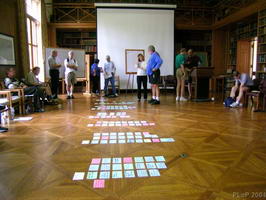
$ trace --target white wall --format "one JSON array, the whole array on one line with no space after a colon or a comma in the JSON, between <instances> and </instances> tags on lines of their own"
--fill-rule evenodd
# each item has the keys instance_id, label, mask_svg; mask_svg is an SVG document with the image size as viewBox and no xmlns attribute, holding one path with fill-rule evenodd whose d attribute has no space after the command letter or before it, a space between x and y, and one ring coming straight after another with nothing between
<instances>
[{"instance_id":1,"label":"white wall","mask_svg":"<svg viewBox=\"0 0 266 200\"><path fill-rule=\"evenodd\" d=\"M104 65L106 55L110 55L117 68L117 73L120 77L121 83L121 88L125 89L127 85L128 75L125 74L125 49L145 49L146 59L148 59L147 48L150 44L154 45L162 58L164 62L161 68L161 75L167 75L174 74L173 70L174 68L174 10L132 9L124 9L102 8L97 8L97 25L98 57L101 61L100 66ZM103 76L101 86L103 89ZM136 89L136 82L134 87Z\"/></svg>"}]
</instances>

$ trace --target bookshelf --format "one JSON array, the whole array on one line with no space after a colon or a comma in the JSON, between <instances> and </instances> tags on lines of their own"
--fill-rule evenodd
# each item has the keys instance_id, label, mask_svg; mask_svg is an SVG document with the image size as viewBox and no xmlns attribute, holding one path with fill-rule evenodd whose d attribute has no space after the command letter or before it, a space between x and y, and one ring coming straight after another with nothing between
<instances>
[{"instance_id":1,"label":"bookshelf","mask_svg":"<svg viewBox=\"0 0 266 200\"><path fill-rule=\"evenodd\" d=\"M258 11L258 45L257 62L257 72L265 72L266 70L266 9L265 9Z\"/></svg>"},{"instance_id":2,"label":"bookshelf","mask_svg":"<svg viewBox=\"0 0 266 200\"><path fill-rule=\"evenodd\" d=\"M73 29L67 30L62 30L58 29L57 32L57 46L63 48L71 48L84 49L86 52L86 54L95 55L97 52L97 47L96 30L81 30L83 29L75 30L71 30Z\"/></svg>"},{"instance_id":3,"label":"bookshelf","mask_svg":"<svg viewBox=\"0 0 266 200\"><path fill-rule=\"evenodd\" d=\"M234 25L230 27L228 31L229 33L227 38L228 42L228 51L227 68L231 68L236 66L237 54L237 44L238 40L242 40L249 39L257 37L258 30L257 26L258 27L257 19L256 17L252 17L252 18L244 22L239 23Z\"/></svg>"}]
</instances>

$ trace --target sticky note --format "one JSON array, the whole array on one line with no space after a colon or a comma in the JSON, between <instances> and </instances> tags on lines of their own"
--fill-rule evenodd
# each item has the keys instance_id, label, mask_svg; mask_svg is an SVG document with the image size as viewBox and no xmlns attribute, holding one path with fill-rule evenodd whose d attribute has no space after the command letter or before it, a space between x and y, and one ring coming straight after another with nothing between
<instances>
[{"instance_id":1,"label":"sticky note","mask_svg":"<svg viewBox=\"0 0 266 200\"><path fill-rule=\"evenodd\" d=\"M132 163L133 161L131 157L127 157L123 158L123 163Z\"/></svg>"},{"instance_id":2,"label":"sticky note","mask_svg":"<svg viewBox=\"0 0 266 200\"><path fill-rule=\"evenodd\" d=\"M93 179L97 179L98 172L88 172L87 177L87 179L91 179L89 180Z\"/></svg>"},{"instance_id":3,"label":"sticky note","mask_svg":"<svg viewBox=\"0 0 266 200\"><path fill-rule=\"evenodd\" d=\"M120 158L113 158L112 161L112 163L121 163L122 161L122 159Z\"/></svg>"},{"instance_id":4,"label":"sticky note","mask_svg":"<svg viewBox=\"0 0 266 200\"><path fill-rule=\"evenodd\" d=\"M149 173L151 177L155 177L160 176L160 174L159 170L155 169L151 169L150 168Z\"/></svg>"},{"instance_id":5,"label":"sticky note","mask_svg":"<svg viewBox=\"0 0 266 200\"><path fill-rule=\"evenodd\" d=\"M118 139L125 139L125 136L118 136Z\"/></svg>"},{"instance_id":6,"label":"sticky note","mask_svg":"<svg viewBox=\"0 0 266 200\"><path fill-rule=\"evenodd\" d=\"M117 142L117 140L111 140L110 139L109 144L116 144Z\"/></svg>"},{"instance_id":7,"label":"sticky note","mask_svg":"<svg viewBox=\"0 0 266 200\"><path fill-rule=\"evenodd\" d=\"M165 163L163 162L160 162L156 163L157 168L160 169L166 169L167 167Z\"/></svg>"},{"instance_id":8,"label":"sticky note","mask_svg":"<svg viewBox=\"0 0 266 200\"><path fill-rule=\"evenodd\" d=\"M154 160L152 156L146 156L145 159L146 162L154 162Z\"/></svg>"},{"instance_id":9,"label":"sticky note","mask_svg":"<svg viewBox=\"0 0 266 200\"><path fill-rule=\"evenodd\" d=\"M126 142L126 140L118 140L118 143L121 144L125 144Z\"/></svg>"},{"instance_id":10,"label":"sticky note","mask_svg":"<svg viewBox=\"0 0 266 200\"><path fill-rule=\"evenodd\" d=\"M124 170L133 170L134 168L133 164L124 164Z\"/></svg>"},{"instance_id":11,"label":"sticky note","mask_svg":"<svg viewBox=\"0 0 266 200\"><path fill-rule=\"evenodd\" d=\"M127 143L135 143L135 140L133 139L129 139L128 138Z\"/></svg>"},{"instance_id":12,"label":"sticky note","mask_svg":"<svg viewBox=\"0 0 266 200\"><path fill-rule=\"evenodd\" d=\"M75 172L73 178L74 181L81 180L85 179L84 178L85 173L83 172Z\"/></svg>"},{"instance_id":13,"label":"sticky note","mask_svg":"<svg viewBox=\"0 0 266 200\"><path fill-rule=\"evenodd\" d=\"M152 142L155 143L159 143L160 141L160 139L152 139Z\"/></svg>"},{"instance_id":14,"label":"sticky note","mask_svg":"<svg viewBox=\"0 0 266 200\"><path fill-rule=\"evenodd\" d=\"M126 170L128 171L124 171L124 174L125 178L134 178L135 176L135 174L133 170Z\"/></svg>"},{"instance_id":15,"label":"sticky note","mask_svg":"<svg viewBox=\"0 0 266 200\"><path fill-rule=\"evenodd\" d=\"M155 125L155 123L149 123L150 127L151 126Z\"/></svg>"},{"instance_id":16,"label":"sticky note","mask_svg":"<svg viewBox=\"0 0 266 200\"><path fill-rule=\"evenodd\" d=\"M107 164L111 163L111 158L104 158L101 160L103 161L101 162L106 164L107 162Z\"/></svg>"},{"instance_id":17,"label":"sticky note","mask_svg":"<svg viewBox=\"0 0 266 200\"><path fill-rule=\"evenodd\" d=\"M147 170L137 170L137 176L140 177L148 177L148 173Z\"/></svg>"},{"instance_id":18,"label":"sticky note","mask_svg":"<svg viewBox=\"0 0 266 200\"><path fill-rule=\"evenodd\" d=\"M101 163L101 159L99 158L93 158L91 162L91 164L100 164Z\"/></svg>"},{"instance_id":19,"label":"sticky note","mask_svg":"<svg viewBox=\"0 0 266 200\"><path fill-rule=\"evenodd\" d=\"M110 171L110 167L111 169L110 164L102 164L101 167L101 171Z\"/></svg>"},{"instance_id":20,"label":"sticky note","mask_svg":"<svg viewBox=\"0 0 266 200\"><path fill-rule=\"evenodd\" d=\"M111 140L116 139L117 139L117 136L110 136L110 138Z\"/></svg>"},{"instance_id":21,"label":"sticky note","mask_svg":"<svg viewBox=\"0 0 266 200\"><path fill-rule=\"evenodd\" d=\"M146 168L144 163L135 163L136 170L137 169L145 169Z\"/></svg>"},{"instance_id":22,"label":"sticky note","mask_svg":"<svg viewBox=\"0 0 266 200\"><path fill-rule=\"evenodd\" d=\"M95 125L93 124L88 124L87 127L93 127Z\"/></svg>"},{"instance_id":23,"label":"sticky note","mask_svg":"<svg viewBox=\"0 0 266 200\"><path fill-rule=\"evenodd\" d=\"M141 139L136 139L136 143L143 143L143 140Z\"/></svg>"},{"instance_id":24,"label":"sticky note","mask_svg":"<svg viewBox=\"0 0 266 200\"><path fill-rule=\"evenodd\" d=\"M92 139L91 144L98 144L99 142L99 140L93 140Z\"/></svg>"},{"instance_id":25,"label":"sticky note","mask_svg":"<svg viewBox=\"0 0 266 200\"><path fill-rule=\"evenodd\" d=\"M99 165L91 165L90 164L89 171L98 171L99 167Z\"/></svg>"},{"instance_id":26,"label":"sticky note","mask_svg":"<svg viewBox=\"0 0 266 200\"><path fill-rule=\"evenodd\" d=\"M108 140L100 140L100 144L108 144Z\"/></svg>"},{"instance_id":27,"label":"sticky note","mask_svg":"<svg viewBox=\"0 0 266 200\"><path fill-rule=\"evenodd\" d=\"M143 157L136 157L134 158L135 162L144 162L144 161Z\"/></svg>"},{"instance_id":28,"label":"sticky note","mask_svg":"<svg viewBox=\"0 0 266 200\"><path fill-rule=\"evenodd\" d=\"M157 168L155 163L146 163L147 168L150 169L156 169Z\"/></svg>"},{"instance_id":29,"label":"sticky note","mask_svg":"<svg viewBox=\"0 0 266 200\"><path fill-rule=\"evenodd\" d=\"M142 139L144 137L140 136L135 136L136 139Z\"/></svg>"},{"instance_id":30,"label":"sticky note","mask_svg":"<svg viewBox=\"0 0 266 200\"><path fill-rule=\"evenodd\" d=\"M134 139L134 136L129 136L128 134L127 138L130 139Z\"/></svg>"},{"instance_id":31,"label":"sticky note","mask_svg":"<svg viewBox=\"0 0 266 200\"><path fill-rule=\"evenodd\" d=\"M144 139L144 142L147 143L151 143L151 139Z\"/></svg>"},{"instance_id":32,"label":"sticky note","mask_svg":"<svg viewBox=\"0 0 266 200\"><path fill-rule=\"evenodd\" d=\"M135 132L135 136L142 136L141 132Z\"/></svg>"},{"instance_id":33,"label":"sticky note","mask_svg":"<svg viewBox=\"0 0 266 200\"><path fill-rule=\"evenodd\" d=\"M112 167L113 170L122 170L122 164L113 164Z\"/></svg>"},{"instance_id":34,"label":"sticky note","mask_svg":"<svg viewBox=\"0 0 266 200\"><path fill-rule=\"evenodd\" d=\"M102 138L100 139L104 140L108 140L109 138L109 136L102 136Z\"/></svg>"},{"instance_id":35,"label":"sticky note","mask_svg":"<svg viewBox=\"0 0 266 200\"><path fill-rule=\"evenodd\" d=\"M99 133L94 133L93 136L101 136L101 134Z\"/></svg>"},{"instance_id":36,"label":"sticky note","mask_svg":"<svg viewBox=\"0 0 266 200\"><path fill-rule=\"evenodd\" d=\"M172 138L160 138L160 141L163 142L173 142L176 141Z\"/></svg>"},{"instance_id":37,"label":"sticky note","mask_svg":"<svg viewBox=\"0 0 266 200\"><path fill-rule=\"evenodd\" d=\"M90 144L90 140L83 140L81 144Z\"/></svg>"},{"instance_id":38,"label":"sticky note","mask_svg":"<svg viewBox=\"0 0 266 200\"><path fill-rule=\"evenodd\" d=\"M122 171L112 171L112 178L116 179L119 178L123 178L123 174Z\"/></svg>"},{"instance_id":39,"label":"sticky note","mask_svg":"<svg viewBox=\"0 0 266 200\"><path fill-rule=\"evenodd\" d=\"M101 171L100 174L99 178L102 179L109 179L110 177L110 171Z\"/></svg>"},{"instance_id":40,"label":"sticky note","mask_svg":"<svg viewBox=\"0 0 266 200\"><path fill-rule=\"evenodd\" d=\"M93 140L100 140L100 136L95 136L94 135Z\"/></svg>"},{"instance_id":41,"label":"sticky note","mask_svg":"<svg viewBox=\"0 0 266 200\"><path fill-rule=\"evenodd\" d=\"M156 161L159 162L165 162L165 160L164 156L155 156Z\"/></svg>"},{"instance_id":42,"label":"sticky note","mask_svg":"<svg viewBox=\"0 0 266 200\"><path fill-rule=\"evenodd\" d=\"M125 136L125 133L124 132L120 132L119 131L118 136Z\"/></svg>"},{"instance_id":43,"label":"sticky note","mask_svg":"<svg viewBox=\"0 0 266 200\"><path fill-rule=\"evenodd\" d=\"M105 180L94 180L93 184L93 188L104 188L105 186Z\"/></svg>"}]
</instances>

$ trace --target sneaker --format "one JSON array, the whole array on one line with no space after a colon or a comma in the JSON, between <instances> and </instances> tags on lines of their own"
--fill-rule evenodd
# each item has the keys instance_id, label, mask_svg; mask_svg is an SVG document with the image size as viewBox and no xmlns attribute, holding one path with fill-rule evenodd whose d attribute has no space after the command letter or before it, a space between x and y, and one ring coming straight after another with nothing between
<instances>
[{"instance_id":1,"label":"sneaker","mask_svg":"<svg viewBox=\"0 0 266 200\"><path fill-rule=\"evenodd\" d=\"M161 101L155 100L150 104L155 105L157 105L161 103L159 102Z\"/></svg>"},{"instance_id":2,"label":"sneaker","mask_svg":"<svg viewBox=\"0 0 266 200\"><path fill-rule=\"evenodd\" d=\"M152 99L147 102L150 103L150 104L155 101L157 100L154 99Z\"/></svg>"},{"instance_id":3,"label":"sneaker","mask_svg":"<svg viewBox=\"0 0 266 200\"><path fill-rule=\"evenodd\" d=\"M230 105L231 108L235 108L239 107L239 103L237 102L235 102Z\"/></svg>"},{"instance_id":4,"label":"sneaker","mask_svg":"<svg viewBox=\"0 0 266 200\"><path fill-rule=\"evenodd\" d=\"M72 95L70 96L72 100L73 99L76 98Z\"/></svg>"},{"instance_id":5,"label":"sneaker","mask_svg":"<svg viewBox=\"0 0 266 200\"><path fill-rule=\"evenodd\" d=\"M2 127L0 127L0 133L7 132L8 130L8 128Z\"/></svg>"},{"instance_id":6,"label":"sneaker","mask_svg":"<svg viewBox=\"0 0 266 200\"><path fill-rule=\"evenodd\" d=\"M70 97L68 94L67 99L71 99L71 95Z\"/></svg>"},{"instance_id":7,"label":"sneaker","mask_svg":"<svg viewBox=\"0 0 266 200\"><path fill-rule=\"evenodd\" d=\"M187 99L183 97L182 98L181 96L180 101L187 101Z\"/></svg>"},{"instance_id":8,"label":"sneaker","mask_svg":"<svg viewBox=\"0 0 266 200\"><path fill-rule=\"evenodd\" d=\"M180 97L178 95L176 98L176 101L179 101L180 99Z\"/></svg>"},{"instance_id":9,"label":"sneaker","mask_svg":"<svg viewBox=\"0 0 266 200\"><path fill-rule=\"evenodd\" d=\"M118 97L119 95L117 93L113 96Z\"/></svg>"}]
</instances>

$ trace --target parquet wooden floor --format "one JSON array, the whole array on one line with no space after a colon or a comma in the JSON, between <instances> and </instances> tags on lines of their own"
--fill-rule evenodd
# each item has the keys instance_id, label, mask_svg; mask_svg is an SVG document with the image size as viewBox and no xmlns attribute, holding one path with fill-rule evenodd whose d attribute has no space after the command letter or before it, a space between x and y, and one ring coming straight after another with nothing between
<instances>
[{"instance_id":1,"label":"parquet wooden floor","mask_svg":"<svg viewBox=\"0 0 266 200\"><path fill-rule=\"evenodd\" d=\"M126 120L145 120L156 123L156 126L142 127L87 127L87 123L95 123L98 119L89 119L88 116L95 115L98 111L89 110L94 106L95 100L78 94L76 99L64 102L62 107L49 108L45 113L31 115L35 118L31 121L14 123L10 125L10 132L0 135L0 200L117 200L233 200L266 199L266 113L252 113L250 109L226 109L219 103L208 102L204 103L175 103L174 96L170 95L162 97L162 105L152 106L143 102L134 104L138 107L133 110L123 110L132 117ZM161 171L161 176L157 177L108 180L104 189L93 189L91 180L76 181L72 180L74 172L86 172L92 158L99 157L109 157L144 156L147 155L161 155L165 156L168 169ZM85 145L81 145L82 140L91 138L94 132L110 132L112 131L148 131L161 137L170 137L175 139L175 143ZM108 101L136 101L136 96L122 96ZM188 153L188 158L178 158L180 153ZM122 119L110 119L114 121Z\"/></svg>"}]
</instances>

